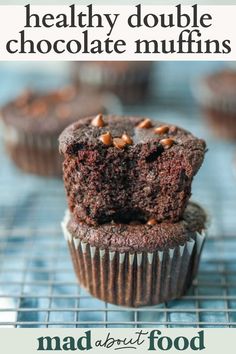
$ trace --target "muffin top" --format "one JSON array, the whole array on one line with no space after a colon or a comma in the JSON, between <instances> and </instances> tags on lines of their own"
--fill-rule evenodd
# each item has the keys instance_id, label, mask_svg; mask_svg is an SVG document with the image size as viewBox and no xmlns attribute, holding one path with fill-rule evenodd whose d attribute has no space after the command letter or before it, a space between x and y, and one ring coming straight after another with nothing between
<instances>
[{"instance_id":1,"label":"muffin top","mask_svg":"<svg viewBox=\"0 0 236 354\"><path fill-rule=\"evenodd\" d=\"M48 133L51 134L58 134L67 126L79 118L99 112L104 112L104 106L105 96L97 93L92 93L88 91L79 91L76 87L71 85L45 94L28 90L23 92L19 97L6 104L2 109L2 119L7 125L11 125L22 131L40 134Z\"/></svg>"},{"instance_id":2,"label":"muffin top","mask_svg":"<svg viewBox=\"0 0 236 354\"><path fill-rule=\"evenodd\" d=\"M67 222L67 229L75 238L79 238L81 241L86 242L93 246L114 251L125 252L140 252L144 251L151 252L158 250L162 251L163 250L176 247L182 245L186 242L198 232L201 233L205 229L207 218L203 209L198 205L192 202L189 202L181 220L175 223L167 223L163 222L158 224L152 224L151 220L145 224L131 222L133 224L121 224L111 223L95 226L89 226L85 223L79 223L74 220L72 215Z\"/></svg>"},{"instance_id":3,"label":"muffin top","mask_svg":"<svg viewBox=\"0 0 236 354\"><path fill-rule=\"evenodd\" d=\"M124 116L109 115L105 116L100 114L99 115L81 119L76 122L65 129L59 137L59 149L62 154L76 155L78 151L85 149L97 150L101 152L105 149L117 151L117 150L130 151L141 145L147 146L147 154L146 159L153 161L163 153L168 154L170 150L173 153L184 152L188 156L191 161L192 169L197 171L201 164L204 156L206 144L203 140L195 137L189 132L179 127L157 121L153 122L148 118L144 117ZM197 150L199 153L195 153Z\"/></svg>"}]
</instances>

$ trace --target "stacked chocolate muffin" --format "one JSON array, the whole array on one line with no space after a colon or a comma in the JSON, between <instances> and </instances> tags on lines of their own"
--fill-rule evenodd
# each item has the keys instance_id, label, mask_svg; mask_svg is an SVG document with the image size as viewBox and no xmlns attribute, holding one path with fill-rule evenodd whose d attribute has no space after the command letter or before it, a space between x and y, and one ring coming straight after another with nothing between
<instances>
[{"instance_id":1,"label":"stacked chocolate muffin","mask_svg":"<svg viewBox=\"0 0 236 354\"><path fill-rule=\"evenodd\" d=\"M196 272L205 235L206 215L200 206L189 201L192 181L203 161L206 146L204 141L195 137L185 130L175 126L152 121L148 118L136 117L100 116L85 118L66 128L59 138L60 151L64 156L63 174L69 209L62 224L64 233L70 249L75 270L81 284L94 296L115 304L133 307L156 304L181 296L189 287Z\"/></svg>"}]
</instances>

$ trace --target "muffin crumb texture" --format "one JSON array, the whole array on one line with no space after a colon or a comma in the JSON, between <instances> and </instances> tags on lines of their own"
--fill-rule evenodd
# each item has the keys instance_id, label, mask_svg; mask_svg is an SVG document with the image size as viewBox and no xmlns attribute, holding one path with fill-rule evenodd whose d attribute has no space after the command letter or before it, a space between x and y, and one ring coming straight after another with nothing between
<instances>
[{"instance_id":1,"label":"muffin crumb texture","mask_svg":"<svg viewBox=\"0 0 236 354\"><path fill-rule=\"evenodd\" d=\"M99 116L105 124L93 124L98 117L85 118L68 127L60 136L60 151L64 156L64 179L68 200L69 208L78 222L82 221L90 225L95 225L112 222L129 223L133 221L144 223L154 219L158 222L176 222L181 218L186 207L191 194L191 184L194 176L202 164L206 146L204 141L195 137L187 131L178 127L151 120L145 117Z\"/></svg>"}]
</instances>

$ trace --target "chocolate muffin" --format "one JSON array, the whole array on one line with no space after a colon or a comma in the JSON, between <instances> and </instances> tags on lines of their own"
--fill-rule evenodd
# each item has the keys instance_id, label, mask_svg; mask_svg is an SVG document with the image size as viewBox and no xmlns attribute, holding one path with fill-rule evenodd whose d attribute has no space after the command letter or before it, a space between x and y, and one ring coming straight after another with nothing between
<instances>
[{"instance_id":1,"label":"chocolate muffin","mask_svg":"<svg viewBox=\"0 0 236 354\"><path fill-rule=\"evenodd\" d=\"M158 304L179 297L184 294L189 287L196 273L205 236L206 215L202 208L196 204L189 203L180 221L173 223L154 223L150 221L145 224L138 223L122 224L111 223L95 226L89 226L84 223L78 223L72 214L67 213L62 226L71 253L75 271L81 285L85 287L92 295L108 302L119 305L136 307L141 306Z\"/></svg>"},{"instance_id":2,"label":"chocolate muffin","mask_svg":"<svg viewBox=\"0 0 236 354\"><path fill-rule=\"evenodd\" d=\"M4 128L4 137L8 153L17 166L27 172L45 176L61 176L62 172L62 159L58 151L58 136L64 128L81 117L99 112L106 112L106 107L109 99L107 95L92 94L85 91L79 91L73 86L68 86L56 91L45 94L37 92L25 91L21 96L7 104L2 109L2 120Z\"/></svg>"},{"instance_id":3,"label":"chocolate muffin","mask_svg":"<svg viewBox=\"0 0 236 354\"><path fill-rule=\"evenodd\" d=\"M194 176L202 164L206 146L204 141L195 137L187 131L178 127L157 122L153 122L147 118L118 116L104 116L100 115L79 120L64 131L59 138L60 151L64 156L63 173L69 208L77 222L82 221L90 225L104 224L112 221L126 223L134 221L146 222L150 219L154 219L158 222L176 222L181 218L191 194L191 184Z\"/></svg>"},{"instance_id":4,"label":"chocolate muffin","mask_svg":"<svg viewBox=\"0 0 236 354\"><path fill-rule=\"evenodd\" d=\"M215 135L221 138L231 139L236 140L236 70L223 70L212 74L202 79L199 83L195 92L198 101L201 105L203 109L204 115L210 127Z\"/></svg>"},{"instance_id":5,"label":"chocolate muffin","mask_svg":"<svg viewBox=\"0 0 236 354\"><path fill-rule=\"evenodd\" d=\"M123 102L129 104L143 102L148 95L151 81L153 63L151 62L116 61L94 61L92 62L79 62L73 63L73 79L76 79L79 84L83 87L87 87L95 89L99 91L103 90L112 92L119 96Z\"/></svg>"}]
</instances>

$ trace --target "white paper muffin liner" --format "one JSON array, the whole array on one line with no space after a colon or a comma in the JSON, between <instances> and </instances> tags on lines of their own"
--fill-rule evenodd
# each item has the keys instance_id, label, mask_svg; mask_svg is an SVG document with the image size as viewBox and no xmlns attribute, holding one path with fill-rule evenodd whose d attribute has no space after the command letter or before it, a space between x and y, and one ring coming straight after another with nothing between
<instances>
[{"instance_id":1,"label":"white paper muffin liner","mask_svg":"<svg viewBox=\"0 0 236 354\"><path fill-rule=\"evenodd\" d=\"M81 285L87 289L93 296L113 304L124 306L135 307L159 304L182 296L190 286L197 272L200 257L206 234L205 229L201 234L197 232L189 234L189 240L184 244L171 249L161 251L149 252L119 252L92 246L71 235L67 228L69 217L69 213L67 213L62 223L62 229L70 250L76 275Z\"/></svg>"}]
</instances>

